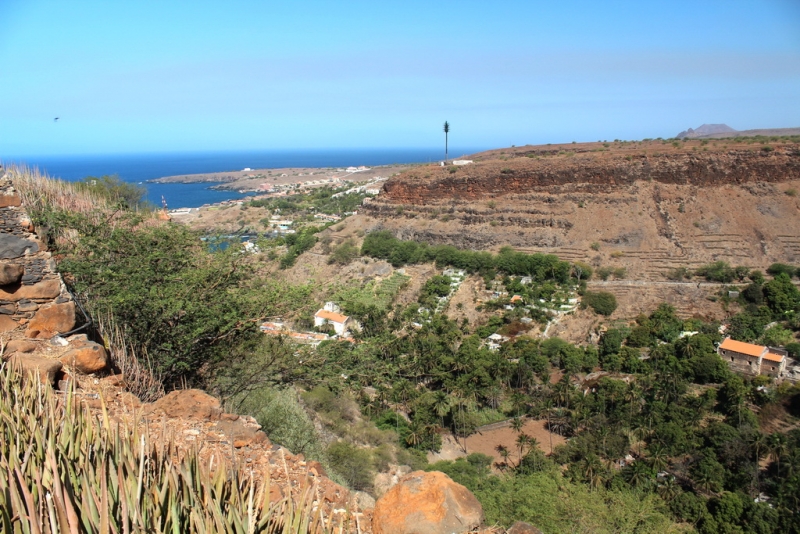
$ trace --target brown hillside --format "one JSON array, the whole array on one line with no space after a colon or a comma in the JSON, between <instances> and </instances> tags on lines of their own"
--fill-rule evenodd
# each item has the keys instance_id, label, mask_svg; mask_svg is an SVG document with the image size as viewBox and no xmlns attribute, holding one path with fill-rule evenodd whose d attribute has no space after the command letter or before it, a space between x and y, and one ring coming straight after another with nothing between
<instances>
[{"instance_id":1,"label":"brown hillside","mask_svg":"<svg viewBox=\"0 0 800 534\"><path fill-rule=\"evenodd\" d=\"M694 267L717 259L761 269L776 261L800 263L800 145L788 141L772 142L768 145L741 140L669 142L658 140L642 142L616 142L516 147L475 154L471 165L443 167L429 166L415 168L387 181L384 193L364 206L358 224L362 229L389 229L400 237L494 251L507 244L520 250L554 253L565 259L627 269L627 279L660 280L668 270L678 267Z\"/></svg>"}]
</instances>

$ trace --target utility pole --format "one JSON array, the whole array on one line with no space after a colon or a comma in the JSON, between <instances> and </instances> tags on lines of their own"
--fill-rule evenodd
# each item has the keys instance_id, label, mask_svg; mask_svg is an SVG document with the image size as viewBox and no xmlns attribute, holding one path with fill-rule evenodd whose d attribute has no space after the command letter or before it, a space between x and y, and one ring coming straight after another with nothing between
<instances>
[{"instance_id":1,"label":"utility pole","mask_svg":"<svg viewBox=\"0 0 800 534\"><path fill-rule=\"evenodd\" d=\"M445 120L443 130L445 134L446 143L445 158L445 164L447 164L448 156L448 136L450 129L449 123Z\"/></svg>"}]
</instances>

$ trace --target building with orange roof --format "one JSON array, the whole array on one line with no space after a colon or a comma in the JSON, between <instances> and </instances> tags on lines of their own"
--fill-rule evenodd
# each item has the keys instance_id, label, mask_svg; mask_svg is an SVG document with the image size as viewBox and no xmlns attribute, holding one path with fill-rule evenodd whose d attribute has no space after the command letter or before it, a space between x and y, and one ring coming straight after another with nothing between
<instances>
[{"instance_id":1,"label":"building with orange roof","mask_svg":"<svg viewBox=\"0 0 800 534\"><path fill-rule=\"evenodd\" d=\"M783 349L758 345L737 341L728 337L718 346L718 355L736 371L746 374L755 375L765 375L777 378L784 376L786 369L788 352Z\"/></svg>"},{"instance_id":2,"label":"building with orange roof","mask_svg":"<svg viewBox=\"0 0 800 534\"><path fill-rule=\"evenodd\" d=\"M351 321L350 317L337 312L327 310L323 308L317 311L314 316L314 325L317 327L329 324L334 327L334 331L338 336L346 337L348 333L348 326Z\"/></svg>"}]
</instances>

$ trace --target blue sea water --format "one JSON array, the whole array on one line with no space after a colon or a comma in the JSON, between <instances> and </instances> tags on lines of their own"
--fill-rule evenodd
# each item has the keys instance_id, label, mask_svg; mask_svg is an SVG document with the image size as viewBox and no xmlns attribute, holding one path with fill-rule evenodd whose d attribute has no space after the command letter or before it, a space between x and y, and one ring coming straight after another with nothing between
<instances>
[{"instance_id":1,"label":"blue sea water","mask_svg":"<svg viewBox=\"0 0 800 534\"><path fill-rule=\"evenodd\" d=\"M146 181L166 176L242 170L249 167L253 169L295 167L323 168L327 167L370 166L437 161L442 158L442 151L429 149L367 149L361 150L315 150L177 153L104 155L90 156L49 156L17 158L4 163L22 163L46 173L52 177L74 182L89 176L117 175L126 182L139 183L147 189L147 198L155 205L161 205L162 195L166 200L170 208L196 207L225 200L242 198L246 195L231 191L210 190L212 183L170 184L147 183Z\"/></svg>"}]
</instances>

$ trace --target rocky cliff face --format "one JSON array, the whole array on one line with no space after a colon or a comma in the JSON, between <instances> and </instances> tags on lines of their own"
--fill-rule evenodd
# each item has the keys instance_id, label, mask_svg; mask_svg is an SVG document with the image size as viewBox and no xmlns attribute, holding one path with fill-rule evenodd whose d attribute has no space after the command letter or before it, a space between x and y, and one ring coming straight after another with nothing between
<instances>
[{"instance_id":1,"label":"rocky cliff face","mask_svg":"<svg viewBox=\"0 0 800 534\"><path fill-rule=\"evenodd\" d=\"M420 166L388 181L381 195L367 203L354 223L366 230L387 229L402 238L452 244L463 248L496 250L506 245L528 252L550 252L570 261L583 261L593 265L627 269L628 279L662 279L667 271L683 267L691 268L716 260L762 269L774 262L800 262L800 145L794 143L755 144L738 141L688 141L676 142L602 143L511 148L474 155L475 164L457 167Z\"/></svg>"},{"instance_id":2,"label":"rocky cliff face","mask_svg":"<svg viewBox=\"0 0 800 534\"><path fill-rule=\"evenodd\" d=\"M447 199L458 200L480 200L492 195L509 195L535 192L560 193L604 193L643 181L663 184L708 187L757 183L778 183L800 178L800 150L790 147L770 151L734 150L723 152L697 153L637 154L606 156L587 153L564 157L553 157L532 161L528 158L519 158L503 161L489 161L473 166L464 166L451 173L451 168L418 169L388 181L385 186L385 200L394 204L413 204L422 205Z\"/></svg>"}]
</instances>

